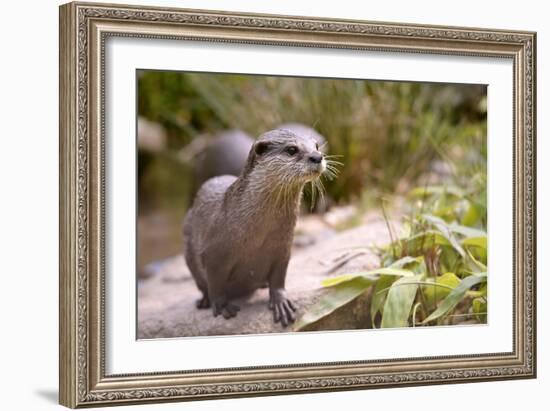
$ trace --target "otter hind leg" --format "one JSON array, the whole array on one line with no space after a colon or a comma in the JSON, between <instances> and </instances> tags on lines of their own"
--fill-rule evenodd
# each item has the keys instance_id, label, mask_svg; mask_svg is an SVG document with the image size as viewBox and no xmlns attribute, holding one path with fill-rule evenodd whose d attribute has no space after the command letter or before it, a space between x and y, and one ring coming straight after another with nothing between
<instances>
[{"instance_id":1,"label":"otter hind leg","mask_svg":"<svg viewBox=\"0 0 550 411\"><path fill-rule=\"evenodd\" d=\"M198 288L202 295L200 299L196 300L195 305L197 309L207 309L211 307L211 304L209 296L207 283L205 279L204 270L199 263L198 259L196 258L196 254L191 242L191 236L187 235L185 240L184 255L187 264L190 272Z\"/></svg>"},{"instance_id":2,"label":"otter hind leg","mask_svg":"<svg viewBox=\"0 0 550 411\"><path fill-rule=\"evenodd\" d=\"M215 317L222 315L225 319L229 319L236 316L238 311L240 311L240 307L228 301L227 299L223 298L213 302L213 312Z\"/></svg>"},{"instance_id":3,"label":"otter hind leg","mask_svg":"<svg viewBox=\"0 0 550 411\"><path fill-rule=\"evenodd\" d=\"M196 301L196 308L201 309L207 309L211 307L211 303L209 298L208 293L203 291L203 294L201 298L197 300Z\"/></svg>"}]
</instances>

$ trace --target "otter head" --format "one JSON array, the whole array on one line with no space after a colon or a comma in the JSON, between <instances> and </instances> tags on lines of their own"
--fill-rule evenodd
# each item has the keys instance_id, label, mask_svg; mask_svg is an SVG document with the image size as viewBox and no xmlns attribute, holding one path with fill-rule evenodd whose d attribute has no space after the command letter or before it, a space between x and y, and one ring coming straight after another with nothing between
<instances>
[{"instance_id":1,"label":"otter head","mask_svg":"<svg viewBox=\"0 0 550 411\"><path fill-rule=\"evenodd\" d=\"M323 153L319 151L318 143L314 137L307 135L300 135L285 129L278 129L267 132L260 136L251 149L248 160L247 168L249 173L260 173L273 183L280 182L286 184L303 184L317 179L326 169L326 161Z\"/></svg>"}]
</instances>

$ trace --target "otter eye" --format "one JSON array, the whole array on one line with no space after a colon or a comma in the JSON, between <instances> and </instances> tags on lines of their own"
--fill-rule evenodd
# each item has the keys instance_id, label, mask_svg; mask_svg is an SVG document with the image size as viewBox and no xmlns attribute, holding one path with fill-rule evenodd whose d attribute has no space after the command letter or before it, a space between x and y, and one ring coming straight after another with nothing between
<instances>
[{"instance_id":1,"label":"otter eye","mask_svg":"<svg viewBox=\"0 0 550 411\"><path fill-rule=\"evenodd\" d=\"M319 150L319 146L317 142L316 144L316 150L318 151Z\"/></svg>"},{"instance_id":2,"label":"otter eye","mask_svg":"<svg viewBox=\"0 0 550 411\"><path fill-rule=\"evenodd\" d=\"M291 146L287 148L286 151L289 155L294 155L298 152L298 148L294 146Z\"/></svg>"}]
</instances>

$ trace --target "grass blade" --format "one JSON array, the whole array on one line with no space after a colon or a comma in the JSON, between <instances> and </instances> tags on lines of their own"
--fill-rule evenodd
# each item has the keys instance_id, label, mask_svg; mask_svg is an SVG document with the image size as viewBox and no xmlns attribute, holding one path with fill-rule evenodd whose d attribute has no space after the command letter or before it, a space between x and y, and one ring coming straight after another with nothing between
<instances>
[{"instance_id":1,"label":"grass blade","mask_svg":"<svg viewBox=\"0 0 550 411\"><path fill-rule=\"evenodd\" d=\"M395 276L382 275L376 282L372 298L370 309L371 320L374 327L375 322L375 318L378 312L382 310L386 297L386 293L382 291L390 288L391 286L397 279Z\"/></svg>"},{"instance_id":2,"label":"grass blade","mask_svg":"<svg viewBox=\"0 0 550 411\"><path fill-rule=\"evenodd\" d=\"M377 278L373 276L386 275L408 277L415 275L412 271L404 269L387 267L380 268L368 271L341 275L324 280L321 282L322 286L327 287L332 287L343 283L348 282L356 278L364 278L375 282Z\"/></svg>"},{"instance_id":3,"label":"grass blade","mask_svg":"<svg viewBox=\"0 0 550 411\"><path fill-rule=\"evenodd\" d=\"M418 283L425 275L416 275L418 276L400 278L399 280L395 281L388 292L384 306L381 324L381 328L387 328L404 327L408 326L408 320L418 287Z\"/></svg>"},{"instance_id":4,"label":"grass blade","mask_svg":"<svg viewBox=\"0 0 550 411\"><path fill-rule=\"evenodd\" d=\"M470 288L475 285L486 281L488 276L484 275L474 275L464 278L459 285L452 290L449 294L441 303L436 310L423 321L424 324L437 319L445 315L453 309L462 299Z\"/></svg>"},{"instance_id":5,"label":"grass blade","mask_svg":"<svg viewBox=\"0 0 550 411\"><path fill-rule=\"evenodd\" d=\"M477 247L487 250L487 236L482 236L480 237L473 237L467 238L462 241L462 245L466 246L470 246Z\"/></svg>"}]
</instances>

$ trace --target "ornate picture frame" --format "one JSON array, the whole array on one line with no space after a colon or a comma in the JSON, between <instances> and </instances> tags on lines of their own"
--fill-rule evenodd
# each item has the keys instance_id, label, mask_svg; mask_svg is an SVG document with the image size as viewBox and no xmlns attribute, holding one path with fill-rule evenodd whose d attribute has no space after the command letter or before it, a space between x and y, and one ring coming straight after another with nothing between
<instances>
[{"instance_id":1,"label":"ornate picture frame","mask_svg":"<svg viewBox=\"0 0 550 411\"><path fill-rule=\"evenodd\" d=\"M70 408L176 400L190 400L328 391L527 378L536 378L536 33L527 32L340 20L86 3L68 3L60 8L60 403ZM441 55L509 58L513 63L513 142L513 200L514 275L513 294L513 348L511 352L431 357L246 367L132 374L108 375L105 370L105 206L105 87L105 41L112 36L149 39L196 40L210 42L384 51Z\"/></svg>"}]
</instances>

